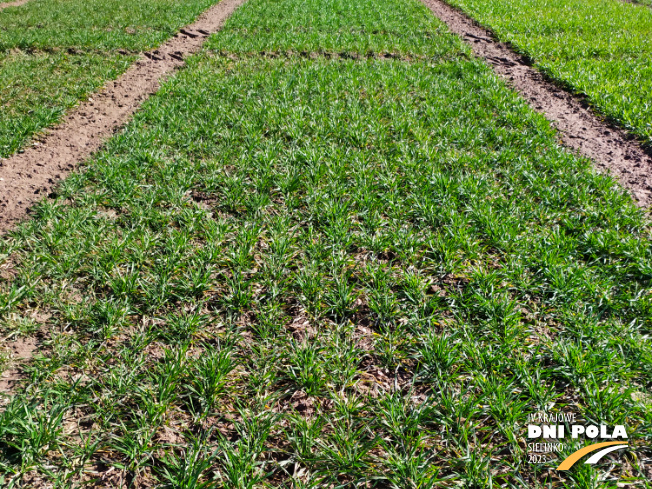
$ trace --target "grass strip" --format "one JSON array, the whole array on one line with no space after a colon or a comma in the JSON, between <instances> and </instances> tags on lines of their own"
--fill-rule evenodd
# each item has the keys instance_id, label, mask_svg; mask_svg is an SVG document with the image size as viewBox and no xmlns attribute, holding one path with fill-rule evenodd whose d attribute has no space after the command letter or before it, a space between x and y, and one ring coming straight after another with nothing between
<instances>
[{"instance_id":1,"label":"grass strip","mask_svg":"<svg viewBox=\"0 0 652 489\"><path fill-rule=\"evenodd\" d=\"M451 0L449 3L462 9L472 17L494 31L501 40L510 42L517 50L531 58L536 66L548 75L578 93L585 94L593 106L609 119L625 127L648 144L652 143L652 113L649 109L652 99L652 68L650 62L652 55L652 10L644 6L612 0L565 1L553 0L493 0L488 2L475 0Z\"/></svg>"},{"instance_id":2,"label":"grass strip","mask_svg":"<svg viewBox=\"0 0 652 489\"><path fill-rule=\"evenodd\" d=\"M120 49L137 52L152 49L170 37L182 27L190 23L203 11L216 2L212 0L192 0L181 2L170 0L154 0L143 2L128 0L33 0L20 7L0 11L0 51L19 49L28 51L37 49L46 50L56 48L90 48L102 50L115 50Z\"/></svg>"},{"instance_id":3,"label":"grass strip","mask_svg":"<svg viewBox=\"0 0 652 489\"><path fill-rule=\"evenodd\" d=\"M388 0L369 0L352 3L344 0L312 0L300 5L292 0L277 0L273 1L253 0L251 7L237 11L226 24L222 34L214 38L207 47L232 53L255 53L293 50L299 52L324 52L368 54L389 53L400 55L410 54L437 57L460 53L463 49L442 23L435 19L424 6L416 2L392 2Z\"/></svg>"}]
</instances>

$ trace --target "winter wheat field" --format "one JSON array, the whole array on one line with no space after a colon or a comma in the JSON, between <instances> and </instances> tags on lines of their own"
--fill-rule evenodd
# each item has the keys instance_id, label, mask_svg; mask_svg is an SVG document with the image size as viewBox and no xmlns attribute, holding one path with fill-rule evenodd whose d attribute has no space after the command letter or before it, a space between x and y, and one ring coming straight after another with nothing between
<instances>
[{"instance_id":1,"label":"winter wheat field","mask_svg":"<svg viewBox=\"0 0 652 489\"><path fill-rule=\"evenodd\" d=\"M90 0L25 0L0 3L0 488L350 489L513 488L652 488L652 4L647 0Z\"/></svg>"}]
</instances>

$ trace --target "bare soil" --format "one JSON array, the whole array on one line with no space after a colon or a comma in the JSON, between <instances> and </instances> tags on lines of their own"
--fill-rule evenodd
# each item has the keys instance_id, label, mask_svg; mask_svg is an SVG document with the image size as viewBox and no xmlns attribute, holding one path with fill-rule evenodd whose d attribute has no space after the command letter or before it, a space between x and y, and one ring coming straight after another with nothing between
<instances>
[{"instance_id":1,"label":"bare soil","mask_svg":"<svg viewBox=\"0 0 652 489\"><path fill-rule=\"evenodd\" d=\"M7 2L0 2L0 10L1 10L8 7L17 7L22 5L26 3L31 0L15 0L17 1Z\"/></svg>"},{"instance_id":2,"label":"bare soil","mask_svg":"<svg viewBox=\"0 0 652 489\"><path fill-rule=\"evenodd\" d=\"M652 204L652 157L633 136L620 128L612 126L593 113L584 100L569 93L548 80L538 71L530 66L528 60L515 52L509 45L497 41L493 33L482 27L463 13L439 0L422 0L424 4L456 34L463 38L472 48L475 55L485 59L499 75L506 79L536 110L544 114L560 132L564 145L593 160L598 169L610 172L629 191L640 206L647 208Z\"/></svg>"},{"instance_id":3,"label":"bare soil","mask_svg":"<svg viewBox=\"0 0 652 489\"><path fill-rule=\"evenodd\" d=\"M22 337L15 341L2 345L4 349L9 351L12 362L19 363L31 359L38 346L39 338L31 336L29 337ZM15 365L0 374L0 393L11 391L15 383L23 379L23 376L18 365Z\"/></svg>"},{"instance_id":4,"label":"bare soil","mask_svg":"<svg viewBox=\"0 0 652 489\"><path fill-rule=\"evenodd\" d=\"M219 29L225 21L245 0L223 0L205 12L192 24L180 30L178 34L156 50L144 54L118 79L109 83L99 92L93 95L66 116L62 123L47 131L31 146L19 153L0 161L0 232L6 231L26 216L31 206L49 194L58 181L75 169L77 165L102 147L104 141L121 128L148 97L157 91L162 80L174 70L184 65L184 57L199 50L208 36Z\"/></svg>"}]
</instances>

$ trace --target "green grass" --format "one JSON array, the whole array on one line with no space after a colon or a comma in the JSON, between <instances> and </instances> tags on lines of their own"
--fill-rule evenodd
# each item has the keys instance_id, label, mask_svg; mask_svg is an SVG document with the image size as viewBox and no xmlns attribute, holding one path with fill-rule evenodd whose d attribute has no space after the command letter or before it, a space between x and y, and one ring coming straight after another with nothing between
<instances>
[{"instance_id":1,"label":"green grass","mask_svg":"<svg viewBox=\"0 0 652 489\"><path fill-rule=\"evenodd\" d=\"M437 57L445 56L452 53L459 54L461 48L453 35L449 34L444 26L433 17L424 5L414 2L395 2L387 0L350 2L343 0L312 0L300 4L291 0L270 1L254 0L251 8L238 10L228 22L220 36L214 38L208 45L212 49L233 53L286 52L354 53L359 55L386 54Z\"/></svg>"},{"instance_id":2,"label":"green grass","mask_svg":"<svg viewBox=\"0 0 652 489\"><path fill-rule=\"evenodd\" d=\"M535 66L576 92L587 95L591 103L609 119L621 124L648 144L652 143L652 38L652 11L648 7L615 0L489 0L450 0L451 4L460 7L472 17L495 32L501 40L508 41L519 51L529 56L534 62Z\"/></svg>"},{"instance_id":3,"label":"green grass","mask_svg":"<svg viewBox=\"0 0 652 489\"><path fill-rule=\"evenodd\" d=\"M54 48L70 48L100 50L112 50L121 49L138 52L154 48L171 36L180 28L194 20L196 16L215 2L211 0L193 0L181 2L170 0L126 1L122 0L31 0L18 8L11 8L0 11L0 52L13 49L32 50L50 50Z\"/></svg>"},{"instance_id":4,"label":"green grass","mask_svg":"<svg viewBox=\"0 0 652 489\"><path fill-rule=\"evenodd\" d=\"M136 58L136 54L159 45L215 2L211 0L195 0L180 2L169 0L140 1L106 0L32 0L22 6L0 10L0 105L2 112L0 119L0 157L6 157L18 150L35 134L59 120L65 112L109 80L117 78Z\"/></svg>"},{"instance_id":5,"label":"green grass","mask_svg":"<svg viewBox=\"0 0 652 489\"><path fill-rule=\"evenodd\" d=\"M0 476L8 487L44 483L59 487L132 485L183 488L341 487L408 488L455 487L565 487L548 469L557 464L529 465L523 447L528 413L548 409L576 413L581 419L626 424L635 456L627 455L628 464L579 465L564 476L566 487L592 488L635 480L651 484L642 461L650 452L652 408L646 395L652 385L650 333L652 261L648 221L610 177L595 174L589 162L563 150L548 123L461 46L430 19L409 21L445 56L427 60L405 51L405 59L311 59L289 53L274 60L239 48L250 40L233 34L243 20L266 16L268 2L247 3L205 50L151 98L129 126L35 210L34 218L0 241L0 264L16 277L0 279L1 335L36 327L29 318L47 318L48 339L26 369L29 379L0 415ZM360 26L376 15L391 19L392 4L377 5L352 2L345 22ZM314 52L353 49L324 35L324 43L310 40ZM292 18L295 7L277 27L280 32L306 23ZM407 49L399 37L384 42L394 50ZM312 3L307 15L317 16L324 4ZM405 0L400 8L420 10L416 2ZM327 31L335 38L344 22ZM231 53L221 35L233 40Z\"/></svg>"}]
</instances>

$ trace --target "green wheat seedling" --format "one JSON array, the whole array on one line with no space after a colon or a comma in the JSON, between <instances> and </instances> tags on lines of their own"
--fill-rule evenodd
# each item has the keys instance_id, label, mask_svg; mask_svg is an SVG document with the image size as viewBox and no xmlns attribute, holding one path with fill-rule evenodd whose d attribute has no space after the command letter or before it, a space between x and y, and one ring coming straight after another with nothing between
<instances>
[{"instance_id":1,"label":"green wheat seedling","mask_svg":"<svg viewBox=\"0 0 652 489\"><path fill-rule=\"evenodd\" d=\"M0 278L1 335L19 338L33 330L17 318L31 318L45 333L38 355L20 367L24 379L0 416L0 474L17 486L39 476L47 483L75 487L87 482L175 487L376 487L563 487L611 477L615 483L647 478L644 462L575 467L564 480L549 477L551 466L528 463L525 451L527 415L545 410L571 411L592 420L622 421L632 428L631 443L648 444L652 412L644 395L652 384L649 285L652 260L648 221L616 183L558 145L558 135L456 40L418 2L254 1L241 7L218 34L149 100L129 125L35 209L33 217L0 241L0 265L13 270Z\"/></svg>"}]
</instances>

